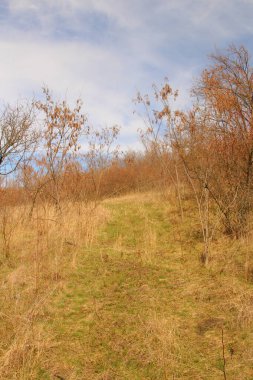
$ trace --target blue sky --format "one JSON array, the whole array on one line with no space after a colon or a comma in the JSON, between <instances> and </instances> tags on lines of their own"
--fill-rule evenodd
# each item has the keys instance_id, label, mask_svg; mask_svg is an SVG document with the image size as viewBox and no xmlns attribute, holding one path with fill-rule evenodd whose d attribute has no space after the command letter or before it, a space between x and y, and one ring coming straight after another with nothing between
<instances>
[{"instance_id":1,"label":"blue sky","mask_svg":"<svg viewBox=\"0 0 253 380\"><path fill-rule=\"evenodd\" d=\"M138 91L144 93L149 92L153 83L161 84L164 77L168 78L173 87L179 89L180 96L179 101L180 107L189 104L188 93L193 81L207 64L207 55L217 49L223 49L231 43L242 44L253 54L253 0L92 0L0 0L0 49L1 53L0 68L0 102L14 102L19 98L30 98L39 96L42 84L47 84L57 98L66 98L70 101L78 97L83 98L84 110L95 125L100 126L118 124L122 126L120 143L125 147L135 148L139 146L138 137L136 132L141 122L137 115L133 115L134 105L132 101Z\"/></svg>"}]
</instances>

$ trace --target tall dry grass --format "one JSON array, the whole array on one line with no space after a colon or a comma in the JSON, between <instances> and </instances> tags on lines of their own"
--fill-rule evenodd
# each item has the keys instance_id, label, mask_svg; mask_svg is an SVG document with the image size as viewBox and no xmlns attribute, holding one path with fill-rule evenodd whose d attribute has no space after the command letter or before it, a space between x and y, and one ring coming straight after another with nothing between
<instances>
[{"instance_id":1,"label":"tall dry grass","mask_svg":"<svg viewBox=\"0 0 253 380\"><path fill-rule=\"evenodd\" d=\"M108 212L100 206L96 207L92 204L76 203L68 203L62 204L62 211L60 215L52 205L44 203L36 206L31 218L29 205L25 206L7 206L2 209L0 215L0 259L1 263L0 278L0 298L1 302L0 321L0 379L35 379L42 354L45 358L54 344L53 336L48 336L42 328L41 319L45 322L48 317L48 306L53 296L63 288L71 266L75 267L79 255L84 254L84 248L93 243L96 237L98 227L108 217Z\"/></svg>"}]
</instances>

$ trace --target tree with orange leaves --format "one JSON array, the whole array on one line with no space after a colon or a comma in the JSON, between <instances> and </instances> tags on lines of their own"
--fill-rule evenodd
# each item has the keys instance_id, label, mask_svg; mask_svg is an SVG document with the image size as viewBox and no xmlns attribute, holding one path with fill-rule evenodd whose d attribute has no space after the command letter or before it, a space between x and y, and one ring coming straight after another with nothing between
<instances>
[{"instance_id":1,"label":"tree with orange leaves","mask_svg":"<svg viewBox=\"0 0 253 380\"><path fill-rule=\"evenodd\" d=\"M223 216L226 232L238 237L247 230L248 217L253 205L252 201L253 189L252 177L253 163L253 103L252 99L253 89L253 67L251 67L249 54L244 47L237 48L232 45L225 54L215 54L211 55L212 64L208 69L204 70L200 79L193 90L196 101L194 111L189 114L183 123L187 138L187 143L190 148L189 152L185 156L192 169L200 182L204 183Z\"/></svg>"},{"instance_id":2,"label":"tree with orange leaves","mask_svg":"<svg viewBox=\"0 0 253 380\"><path fill-rule=\"evenodd\" d=\"M87 120L85 115L81 113L82 101L78 99L74 108L72 109L67 105L66 101L58 102L53 100L48 88L44 88L43 92L45 96L45 101L37 101L36 104L37 109L42 112L44 117L43 132L43 137L45 149L45 165L49 179L53 185L51 195L55 203L58 210L60 210L60 184L61 176L63 172L65 164L77 153L80 148L80 136L89 134L89 127L85 125L86 120Z\"/></svg>"},{"instance_id":3,"label":"tree with orange leaves","mask_svg":"<svg viewBox=\"0 0 253 380\"><path fill-rule=\"evenodd\" d=\"M202 261L208 264L209 241L212 237L213 231L209 225L209 205L210 201L215 205L222 220L227 234L238 237L248 232L249 216L253 206L253 68L250 64L249 52L243 47L230 46L224 54L211 54L211 65L204 71L192 91L194 102L189 112L174 111L170 104L173 97L177 97L177 92L173 91L166 81L161 89L155 88L154 93L158 108L151 112L151 102L148 96L139 96L137 100L145 106L147 128L141 136L145 146L152 147L159 153L159 158L165 152L175 159L180 158L187 177L197 200L205 245ZM166 170L172 178L171 168L167 165Z\"/></svg>"}]
</instances>

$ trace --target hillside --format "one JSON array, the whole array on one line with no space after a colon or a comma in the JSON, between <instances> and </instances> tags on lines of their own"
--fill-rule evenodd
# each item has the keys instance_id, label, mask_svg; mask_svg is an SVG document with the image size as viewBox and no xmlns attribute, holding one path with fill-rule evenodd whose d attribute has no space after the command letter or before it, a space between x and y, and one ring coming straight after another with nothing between
<instances>
[{"instance_id":1,"label":"hillside","mask_svg":"<svg viewBox=\"0 0 253 380\"><path fill-rule=\"evenodd\" d=\"M27 312L22 324L16 325L12 321L15 334L10 336L1 347L3 353L1 379L108 379L151 380L178 379L253 379L252 352L253 325L252 284L244 280L239 256L244 254L239 242L232 242L221 238L212 244L212 259L208 268L202 266L199 259L202 247L197 217L190 201L185 203L185 217L181 222L172 194L165 200L164 196L153 193L144 193L125 196L104 201L100 208L98 218L101 222L98 231L89 244L79 245L71 263L65 256L65 263L62 267L62 274L51 284L44 303L42 293L37 295L31 325ZM18 293L22 296L25 286L13 281L12 292ZM1 316L6 326L1 332L4 339L7 324L4 307ZM24 336L33 329L34 333L27 343ZM6 269L2 276L9 279L11 271ZM69 242L67 252L71 253L73 243ZM229 260L236 253L239 261Z\"/></svg>"}]
</instances>

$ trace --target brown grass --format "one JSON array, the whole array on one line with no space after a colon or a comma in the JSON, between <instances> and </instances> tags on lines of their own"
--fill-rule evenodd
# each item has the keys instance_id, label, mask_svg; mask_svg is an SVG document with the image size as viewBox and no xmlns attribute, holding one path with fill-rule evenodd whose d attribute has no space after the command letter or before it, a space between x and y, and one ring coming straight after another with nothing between
<instances>
[{"instance_id":1,"label":"brown grass","mask_svg":"<svg viewBox=\"0 0 253 380\"><path fill-rule=\"evenodd\" d=\"M101 207L95 208L91 203L88 207L82 204L64 204L63 213L59 216L52 205L44 204L36 207L31 219L29 215L30 207L6 207L0 219L1 232L0 249L2 253L1 283L0 290L1 306L0 318L1 322L0 333L1 337L0 350L1 354L0 361L0 379L35 379L41 357L46 355L55 344L54 337L48 335L41 324L41 320L47 321L47 309L52 299L65 285L67 279L66 275L69 271L70 266L75 267L80 247L89 246L93 243L98 226L108 218L108 211Z\"/></svg>"},{"instance_id":2,"label":"brown grass","mask_svg":"<svg viewBox=\"0 0 253 380\"><path fill-rule=\"evenodd\" d=\"M252 333L253 319L252 282L245 278L244 264L246 255L250 250L251 239L246 244L244 240L233 241L225 237L218 231L211 244L211 259L207 269L200 263L199 256L203 246L200 235L197 214L191 199L184 200L185 217L182 222L174 194L172 190L164 201L164 194L150 192L142 194L135 193L105 201L102 206L66 203L61 216L48 204L38 206L29 220L29 208L19 207L6 209L7 220L15 224L15 231L9 235L9 256L5 257L5 243L2 235L1 246L2 257L0 294L2 307L0 314L1 355L0 360L0 378L4 380L11 379L56 379L60 377L73 380L148 380L223 379L222 344L222 329L224 334L227 379L251 380L253 376L252 367ZM4 228L11 229L8 222Z\"/></svg>"}]
</instances>

